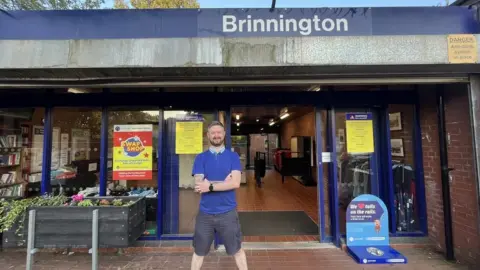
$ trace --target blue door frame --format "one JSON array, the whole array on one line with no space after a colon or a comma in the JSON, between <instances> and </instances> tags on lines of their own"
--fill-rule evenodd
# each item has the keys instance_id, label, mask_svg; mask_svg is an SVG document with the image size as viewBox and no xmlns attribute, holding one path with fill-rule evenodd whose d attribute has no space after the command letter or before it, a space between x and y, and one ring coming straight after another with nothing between
<instances>
[{"instance_id":1,"label":"blue door frame","mask_svg":"<svg viewBox=\"0 0 480 270\"><path fill-rule=\"evenodd\" d=\"M338 189L336 181L338 173L334 148L336 142L335 125L335 111L344 108L358 108L357 104L362 104L361 108L376 108L378 125L375 125L375 137L376 153L379 160L379 178L388 179L376 188L390 209L394 209L392 182L392 175L390 170L381 171L382 168L389 168L391 164L388 124L388 113L385 107L389 104L415 104L414 125L414 148L417 185L417 193L419 205L421 232L402 234L396 232L395 223L395 215L390 210L391 233L395 236L424 236L427 232L425 193L423 177L423 168L419 114L419 107L416 91L372 92L353 91L337 92L326 92L283 92L279 93L265 92L241 93L188 93L189 99L184 98L185 93L140 93L145 97L134 106L159 106L160 113L158 135L158 185L157 236L143 238L160 240L167 239L191 239L193 236L173 235L165 235L164 230L165 216L167 197L174 195L165 193L164 171L166 143L166 131L163 116L163 108L170 106L187 109L198 110L211 110L217 106L217 110L226 110L226 124L227 132L226 143L229 148L231 140L230 132L230 106L241 106L245 104L252 106L300 105L312 105L312 100L317 100L320 104L313 104L315 108L316 141L323 142L321 110L326 110L327 114L325 132L328 151L332 153L332 161L329 165L328 198L330 205L338 205ZM50 176L52 125L52 112L55 107L102 107L101 134L100 195L106 195L108 136L108 113L110 107L131 107L131 96L127 93L112 93L105 89L102 94L62 95L56 95L52 93L47 97L42 94L32 94L31 98L27 101L12 97L7 93L0 100L0 107L5 108L45 107L43 169L41 188L42 193L50 192ZM338 208L332 206L330 210L331 220L331 235L325 235L325 219L324 190L319 188L319 220L320 226L319 233L321 242L332 241L339 246L341 237L338 227ZM323 178L323 167L321 163L322 143L316 143L318 180ZM215 98L227 101L222 108L218 108Z\"/></svg>"}]
</instances>

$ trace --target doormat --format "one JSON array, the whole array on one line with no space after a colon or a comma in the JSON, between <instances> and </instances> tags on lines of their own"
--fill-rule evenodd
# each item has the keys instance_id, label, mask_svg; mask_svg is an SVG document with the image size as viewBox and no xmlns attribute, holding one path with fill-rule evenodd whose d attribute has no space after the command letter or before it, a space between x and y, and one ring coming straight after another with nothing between
<instances>
[{"instance_id":1,"label":"doormat","mask_svg":"<svg viewBox=\"0 0 480 270\"><path fill-rule=\"evenodd\" d=\"M241 224L241 228L243 236L271 236L294 235L319 235L319 226L303 211L256 211L254 212L239 212L239 219Z\"/></svg>"}]
</instances>

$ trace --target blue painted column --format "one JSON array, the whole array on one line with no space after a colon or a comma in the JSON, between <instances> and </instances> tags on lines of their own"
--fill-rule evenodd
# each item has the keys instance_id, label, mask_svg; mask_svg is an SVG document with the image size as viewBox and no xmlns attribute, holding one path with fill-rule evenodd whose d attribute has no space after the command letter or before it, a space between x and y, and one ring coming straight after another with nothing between
<instances>
[{"instance_id":1,"label":"blue painted column","mask_svg":"<svg viewBox=\"0 0 480 270\"><path fill-rule=\"evenodd\" d=\"M339 215L338 182L338 166L336 146L336 124L335 109L331 107L327 112L327 134L328 150L331 154L331 162L329 165L329 177L328 181L329 191L329 200L331 225L331 229L332 239L334 244L339 247L341 245L340 238L339 219Z\"/></svg>"},{"instance_id":2,"label":"blue painted column","mask_svg":"<svg viewBox=\"0 0 480 270\"><path fill-rule=\"evenodd\" d=\"M226 147L227 149L231 149L232 145L231 140L231 116L231 108L229 108L224 112L226 112L225 115L226 137L225 141Z\"/></svg>"},{"instance_id":3,"label":"blue painted column","mask_svg":"<svg viewBox=\"0 0 480 270\"><path fill-rule=\"evenodd\" d=\"M107 185L108 171L108 139L109 141L108 134L108 124L109 114L108 109L106 106L102 107L101 124L101 128L100 151L100 175L99 196L106 196Z\"/></svg>"},{"instance_id":4,"label":"blue painted column","mask_svg":"<svg viewBox=\"0 0 480 270\"><path fill-rule=\"evenodd\" d=\"M164 134L164 110L159 108L158 128L158 132L157 153L158 157L157 158L157 166L158 170L157 175L157 185L158 189L157 202L157 239L160 239L163 233L163 224L164 220L163 220L165 196L164 197L163 178L164 173L163 170L164 166L163 165L163 148L164 140L163 142Z\"/></svg>"},{"instance_id":5,"label":"blue painted column","mask_svg":"<svg viewBox=\"0 0 480 270\"><path fill-rule=\"evenodd\" d=\"M319 224L320 222L319 231L319 236L320 242L325 242L325 221L324 186L322 154L323 150L323 141L322 132L323 128L322 117L322 112L321 108L317 107L315 109L315 134L316 148L317 184L318 204Z\"/></svg>"},{"instance_id":6,"label":"blue painted column","mask_svg":"<svg viewBox=\"0 0 480 270\"><path fill-rule=\"evenodd\" d=\"M42 195L46 194L51 192L51 162L52 140L52 131L53 133L52 126L53 109L50 105L45 108L44 120L43 139L43 145L42 168L42 172L41 185L40 190Z\"/></svg>"}]
</instances>

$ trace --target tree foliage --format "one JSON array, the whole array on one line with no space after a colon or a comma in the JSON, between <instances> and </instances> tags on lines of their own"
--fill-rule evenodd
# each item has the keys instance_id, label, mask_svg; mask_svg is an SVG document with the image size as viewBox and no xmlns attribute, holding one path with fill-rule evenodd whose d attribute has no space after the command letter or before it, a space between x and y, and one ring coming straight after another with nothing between
<instances>
[{"instance_id":1,"label":"tree foliage","mask_svg":"<svg viewBox=\"0 0 480 270\"><path fill-rule=\"evenodd\" d=\"M100 9L105 0L0 0L0 9L5 10L63 10L86 9Z\"/></svg>"},{"instance_id":2,"label":"tree foliage","mask_svg":"<svg viewBox=\"0 0 480 270\"><path fill-rule=\"evenodd\" d=\"M199 4L197 0L115 0L114 8L119 9L124 9L133 8L138 9L161 8L199 8Z\"/></svg>"}]
</instances>

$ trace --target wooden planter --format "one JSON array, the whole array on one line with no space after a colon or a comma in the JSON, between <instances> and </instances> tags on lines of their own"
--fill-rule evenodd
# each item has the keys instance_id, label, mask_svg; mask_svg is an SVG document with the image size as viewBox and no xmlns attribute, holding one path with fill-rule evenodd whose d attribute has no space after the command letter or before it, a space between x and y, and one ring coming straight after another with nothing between
<instances>
[{"instance_id":1,"label":"wooden planter","mask_svg":"<svg viewBox=\"0 0 480 270\"><path fill-rule=\"evenodd\" d=\"M35 243L35 248L90 248L92 240L92 211L99 208L99 247L114 248L121 248L130 246L141 236L145 229L145 216L146 209L144 197L94 197L86 199L105 199L111 201L114 199L121 199L125 202L130 201L134 201L133 205L125 206L94 206L90 207L70 206L46 207L33 207L28 210L36 210ZM3 243L5 247L11 247L26 246L27 233L28 227L28 213L24 224L23 235L17 236L15 233L16 228L12 228L11 232L4 233Z\"/></svg>"}]
</instances>

